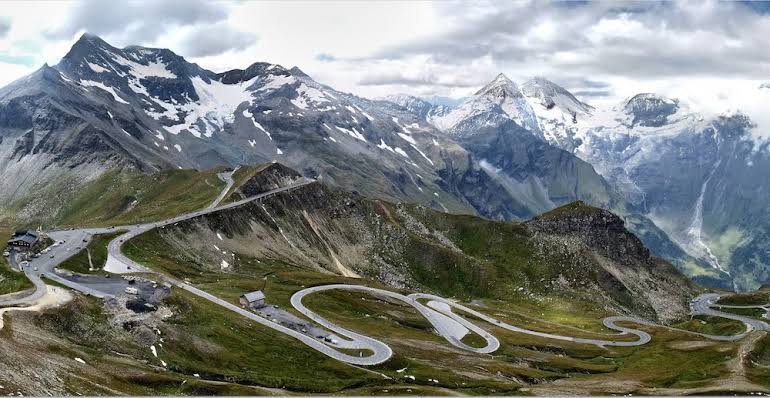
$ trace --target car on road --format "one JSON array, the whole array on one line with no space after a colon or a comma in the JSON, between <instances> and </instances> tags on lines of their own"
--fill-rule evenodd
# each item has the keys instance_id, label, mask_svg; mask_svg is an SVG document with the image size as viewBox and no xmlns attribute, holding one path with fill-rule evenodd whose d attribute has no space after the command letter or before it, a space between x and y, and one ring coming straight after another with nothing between
<instances>
[{"instance_id":1,"label":"car on road","mask_svg":"<svg viewBox=\"0 0 770 398\"><path fill-rule=\"evenodd\" d=\"M23 261L19 263L19 266L22 267L26 266L30 263L27 261Z\"/></svg>"},{"instance_id":2,"label":"car on road","mask_svg":"<svg viewBox=\"0 0 770 398\"><path fill-rule=\"evenodd\" d=\"M53 253L52 255L51 253L50 258L54 258L55 257Z\"/></svg>"}]
</instances>

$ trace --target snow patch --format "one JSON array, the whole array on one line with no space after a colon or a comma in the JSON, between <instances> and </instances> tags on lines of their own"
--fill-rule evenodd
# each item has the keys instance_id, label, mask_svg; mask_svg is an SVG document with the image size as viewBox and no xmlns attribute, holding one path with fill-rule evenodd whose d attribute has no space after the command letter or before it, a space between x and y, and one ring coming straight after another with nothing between
<instances>
[{"instance_id":1,"label":"snow patch","mask_svg":"<svg viewBox=\"0 0 770 398\"><path fill-rule=\"evenodd\" d=\"M89 68L93 71L97 73L100 73L109 72L109 70L105 68L100 65L96 64L93 64L89 62L87 64Z\"/></svg>"},{"instance_id":2,"label":"snow patch","mask_svg":"<svg viewBox=\"0 0 770 398\"><path fill-rule=\"evenodd\" d=\"M202 136L211 137L214 131L222 129L225 125L234 122L234 111L244 102L252 103L252 93L248 89L258 77L242 83L229 85L215 80L207 82L196 76L191 81L199 98L198 102L189 102L178 107L172 106L173 111L168 110L162 115L173 119L179 110L187 114L181 123L166 127L166 130L173 134L178 134L186 130L198 138Z\"/></svg>"},{"instance_id":3,"label":"snow patch","mask_svg":"<svg viewBox=\"0 0 770 398\"><path fill-rule=\"evenodd\" d=\"M89 87L95 87L107 92L111 94L116 101L125 104L129 104L129 102L120 97L117 93L114 88L107 86L100 82L93 81L87 80L81 80L80 83L82 86Z\"/></svg>"},{"instance_id":4,"label":"snow patch","mask_svg":"<svg viewBox=\"0 0 770 398\"><path fill-rule=\"evenodd\" d=\"M364 142L367 142L364 136L354 128L352 128L352 130L341 127L335 125L335 128L342 132L346 133L347 134L356 139L360 140Z\"/></svg>"}]
</instances>

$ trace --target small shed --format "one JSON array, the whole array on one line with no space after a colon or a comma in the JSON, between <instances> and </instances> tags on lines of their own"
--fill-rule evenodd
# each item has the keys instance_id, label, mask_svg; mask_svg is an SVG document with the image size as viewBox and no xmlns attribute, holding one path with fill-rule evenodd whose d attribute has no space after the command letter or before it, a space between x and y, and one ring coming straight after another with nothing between
<instances>
[{"instance_id":1,"label":"small shed","mask_svg":"<svg viewBox=\"0 0 770 398\"><path fill-rule=\"evenodd\" d=\"M242 306L248 308L260 308L265 306L265 294L261 291L254 291L241 295L239 301Z\"/></svg>"},{"instance_id":2,"label":"small shed","mask_svg":"<svg viewBox=\"0 0 770 398\"><path fill-rule=\"evenodd\" d=\"M20 249L28 249L32 247L38 240L38 234L32 231L16 231L11 238L7 243L8 247L12 247Z\"/></svg>"}]
</instances>

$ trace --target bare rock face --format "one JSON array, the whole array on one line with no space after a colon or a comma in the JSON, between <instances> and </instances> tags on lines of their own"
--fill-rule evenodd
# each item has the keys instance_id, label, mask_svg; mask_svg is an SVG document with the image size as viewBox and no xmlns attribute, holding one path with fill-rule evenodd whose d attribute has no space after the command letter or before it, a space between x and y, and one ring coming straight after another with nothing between
<instances>
[{"instance_id":1,"label":"bare rock face","mask_svg":"<svg viewBox=\"0 0 770 398\"><path fill-rule=\"evenodd\" d=\"M302 175L296 171L279 163L273 163L258 172L240 187L239 191L242 193L243 197L250 197L258 194L290 185L301 179Z\"/></svg>"},{"instance_id":2,"label":"bare rock face","mask_svg":"<svg viewBox=\"0 0 770 398\"><path fill-rule=\"evenodd\" d=\"M674 322L688 315L688 299L697 293L698 288L670 264L664 260L650 255L649 249L633 234L626 229L623 219L609 211L593 207L577 201L550 211L526 222L528 228L551 246L568 253L575 262L596 273L593 277L600 291L596 293L606 295L625 307L623 310L663 322ZM567 281L575 284L581 281Z\"/></svg>"},{"instance_id":3,"label":"bare rock face","mask_svg":"<svg viewBox=\"0 0 770 398\"><path fill-rule=\"evenodd\" d=\"M590 206L581 201L576 201L539 216L526 223L533 230L553 235L571 235L577 237L588 246L610 259L621 261L633 261L648 262L651 256L648 248L644 246L640 239L626 229L622 219L610 211Z\"/></svg>"}]
</instances>

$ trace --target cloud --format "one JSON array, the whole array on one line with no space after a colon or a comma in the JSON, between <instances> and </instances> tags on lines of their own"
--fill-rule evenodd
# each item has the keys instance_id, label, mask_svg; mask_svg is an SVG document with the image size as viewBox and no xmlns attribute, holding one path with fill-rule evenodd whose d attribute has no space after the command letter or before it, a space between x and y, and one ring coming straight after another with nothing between
<instances>
[{"instance_id":1,"label":"cloud","mask_svg":"<svg viewBox=\"0 0 770 398\"><path fill-rule=\"evenodd\" d=\"M231 28L225 23L218 23L218 24L207 26L197 28L185 35L179 44L182 55L193 57L203 57L220 55L229 51L238 51L246 49L256 43L257 37L255 34L247 32L241 32Z\"/></svg>"},{"instance_id":2,"label":"cloud","mask_svg":"<svg viewBox=\"0 0 770 398\"><path fill-rule=\"evenodd\" d=\"M513 76L543 75L555 81L578 78L606 80L611 77L645 80L687 77L758 78L770 75L770 52L764 50L770 47L770 6L724 2L673 3L665 2L637 2L631 3L609 2L553 3L539 2L488 2L466 7L468 3L442 3L439 8L440 18L446 21L446 29L431 35L399 43L393 43L369 55L349 60L366 64L371 62L394 61L417 65L420 59L428 58L437 64L462 70L479 58L488 57L498 70ZM414 79L413 84L424 85L427 79ZM408 78L397 81L393 83L409 84ZM362 81L385 83L387 79ZM590 89L605 88L581 85Z\"/></svg>"},{"instance_id":3,"label":"cloud","mask_svg":"<svg viewBox=\"0 0 770 398\"><path fill-rule=\"evenodd\" d=\"M0 52L0 62L9 64L13 64L30 66L34 65L35 61L36 61L35 57L28 55L11 55Z\"/></svg>"},{"instance_id":4,"label":"cloud","mask_svg":"<svg viewBox=\"0 0 770 398\"><path fill-rule=\"evenodd\" d=\"M316 60L324 62L329 62L337 60L335 59L337 58L332 55L327 53L318 53L315 58Z\"/></svg>"},{"instance_id":5,"label":"cloud","mask_svg":"<svg viewBox=\"0 0 770 398\"><path fill-rule=\"evenodd\" d=\"M11 21L9 20L4 18L0 18L0 38L2 38L6 36L7 35L11 28Z\"/></svg>"},{"instance_id":6,"label":"cloud","mask_svg":"<svg viewBox=\"0 0 770 398\"><path fill-rule=\"evenodd\" d=\"M62 24L47 31L46 35L51 39L67 39L83 31L101 36L105 36L122 44L140 44L154 41L162 35L179 27L214 23L226 20L228 15L226 7L221 3L196 0L131 1L117 5L109 1L95 0L85 0L76 4Z\"/></svg>"},{"instance_id":7,"label":"cloud","mask_svg":"<svg viewBox=\"0 0 770 398\"><path fill-rule=\"evenodd\" d=\"M608 97L612 95L612 92L611 92L607 90L587 90L585 91L573 91L572 94L577 97L595 97L604 98Z\"/></svg>"}]
</instances>

